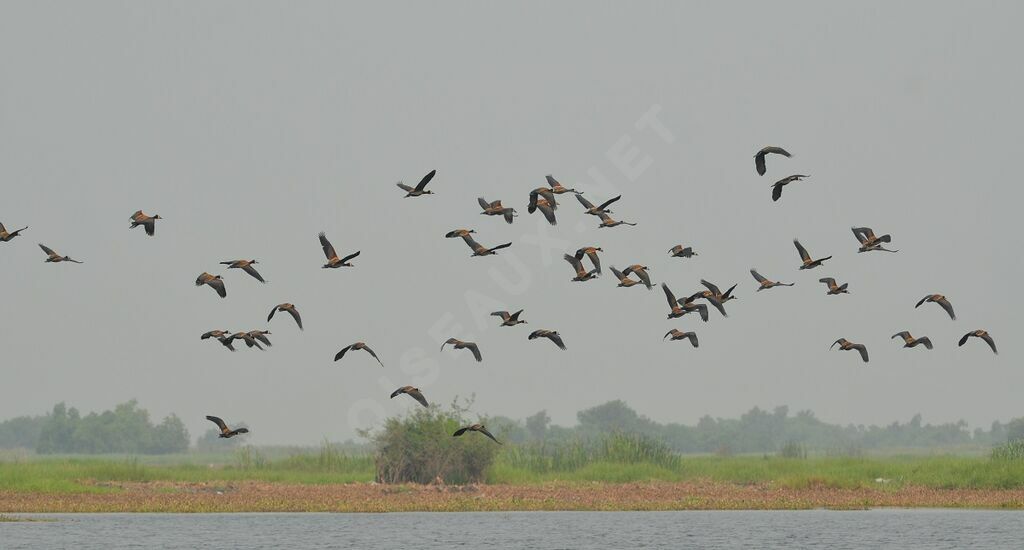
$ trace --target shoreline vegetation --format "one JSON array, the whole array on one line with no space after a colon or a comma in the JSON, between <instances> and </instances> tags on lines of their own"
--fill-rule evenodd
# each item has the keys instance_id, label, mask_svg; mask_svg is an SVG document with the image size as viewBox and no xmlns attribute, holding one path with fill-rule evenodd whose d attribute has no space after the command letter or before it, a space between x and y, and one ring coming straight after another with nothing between
<instances>
[{"instance_id":1,"label":"shoreline vegetation","mask_svg":"<svg viewBox=\"0 0 1024 550\"><path fill-rule=\"evenodd\" d=\"M932 455L870 457L674 456L671 463L648 460L597 460L559 471L523 465L519 450L499 454L482 483L463 484L376 483L373 456L350 456L325 445L319 452L272 459L253 458L259 451L247 448L237 451L232 462L202 463L203 459L225 461L225 455L197 456L189 463L146 463L136 458L48 458L0 462L0 514L84 512L341 512L611 510L858 509L885 507L950 507L1024 509L1024 461L997 458Z\"/></svg>"}]
</instances>

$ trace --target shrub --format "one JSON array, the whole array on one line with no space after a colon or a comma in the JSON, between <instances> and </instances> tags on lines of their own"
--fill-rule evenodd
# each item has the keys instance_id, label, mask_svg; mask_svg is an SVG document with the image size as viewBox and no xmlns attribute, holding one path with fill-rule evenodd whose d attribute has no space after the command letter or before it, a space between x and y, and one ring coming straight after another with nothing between
<instances>
[{"instance_id":1,"label":"shrub","mask_svg":"<svg viewBox=\"0 0 1024 550\"><path fill-rule=\"evenodd\" d=\"M1024 460L1024 440L1017 439L998 446L992 449L991 458L995 460L1011 460L1015 461L1020 460Z\"/></svg>"},{"instance_id":2,"label":"shrub","mask_svg":"<svg viewBox=\"0 0 1024 550\"><path fill-rule=\"evenodd\" d=\"M782 447L779 452L779 456L784 458L805 459L807 458L807 450L803 445L795 441L787 441Z\"/></svg>"},{"instance_id":3,"label":"shrub","mask_svg":"<svg viewBox=\"0 0 1024 550\"><path fill-rule=\"evenodd\" d=\"M467 433L460 438L451 437L455 430L470 423L463 417L466 410L454 404L449 412L438 407L418 408L402 417L389 418L380 432L368 434L375 447L376 480L383 483L431 483L438 479L446 483L460 484L482 482L497 453L499 446L481 434Z\"/></svg>"}]
</instances>

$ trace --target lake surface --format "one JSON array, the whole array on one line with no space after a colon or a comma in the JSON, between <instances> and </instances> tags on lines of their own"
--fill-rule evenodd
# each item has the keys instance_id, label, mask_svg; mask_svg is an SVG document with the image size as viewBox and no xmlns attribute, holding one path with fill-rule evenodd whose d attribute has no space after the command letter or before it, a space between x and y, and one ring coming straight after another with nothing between
<instances>
[{"instance_id":1,"label":"lake surface","mask_svg":"<svg viewBox=\"0 0 1024 550\"><path fill-rule=\"evenodd\" d=\"M662 548L906 548L1024 548L1024 512L961 510L888 510L860 511L541 512L342 514L69 514L30 515L56 521L0 523L0 549L39 548L101 548L110 550L132 548L373 548L446 549L450 548L523 549Z\"/></svg>"}]
</instances>

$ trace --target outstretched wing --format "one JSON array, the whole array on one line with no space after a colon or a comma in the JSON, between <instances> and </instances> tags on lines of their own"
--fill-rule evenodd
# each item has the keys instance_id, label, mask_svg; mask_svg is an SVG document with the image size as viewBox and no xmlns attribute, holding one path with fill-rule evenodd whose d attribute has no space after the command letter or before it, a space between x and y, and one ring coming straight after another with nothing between
<instances>
[{"instance_id":1,"label":"outstretched wing","mask_svg":"<svg viewBox=\"0 0 1024 550\"><path fill-rule=\"evenodd\" d=\"M703 322L707 322L709 317L708 312L708 307L704 304L694 304L698 309L699 314ZM724 316L724 310L722 310Z\"/></svg>"},{"instance_id":2,"label":"outstretched wing","mask_svg":"<svg viewBox=\"0 0 1024 550\"><path fill-rule=\"evenodd\" d=\"M772 201L778 201L781 197L782 192L785 184L780 183L776 183L772 189Z\"/></svg>"},{"instance_id":3,"label":"outstretched wing","mask_svg":"<svg viewBox=\"0 0 1024 550\"><path fill-rule=\"evenodd\" d=\"M588 210L594 210L594 205L588 200L581 195L577 194L576 197L579 202Z\"/></svg>"},{"instance_id":4,"label":"outstretched wing","mask_svg":"<svg viewBox=\"0 0 1024 550\"><path fill-rule=\"evenodd\" d=\"M335 356L334 359L335 362L339 360L344 357L345 354L350 350L352 346L350 345L349 345L340 350Z\"/></svg>"},{"instance_id":5,"label":"outstretched wing","mask_svg":"<svg viewBox=\"0 0 1024 550\"><path fill-rule=\"evenodd\" d=\"M364 345L363 349L370 354L373 358L377 360L379 364L383 367L383 364L375 352L369 347Z\"/></svg>"},{"instance_id":6,"label":"outstretched wing","mask_svg":"<svg viewBox=\"0 0 1024 550\"><path fill-rule=\"evenodd\" d=\"M928 300L931 296L932 295L928 295L923 298L916 303L915 308L919 307Z\"/></svg>"},{"instance_id":7,"label":"outstretched wing","mask_svg":"<svg viewBox=\"0 0 1024 550\"><path fill-rule=\"evenodd\" d=\"M345 263L359 256L361 252L362 251L357 251L342 258L341 259L341 263Z\"/></svg>"},{"instance_id":8,"label":"outstretched wing","mask_svg":"<svg viewBox=\"0 0 1024 550\"><path fill-rule=\"evenodd\" d=\"M548 333L546 337L556 344L560 349L565 350L567 349L560 335L556 332Z\"/></svg>"},{"instance_id":9,"label":"outstretched wing","mask_svg":"<svg viewBox=\"0 0 1024 550\"><path fill-rule=\"evenodd\" d=\"M257 270L250 265L248 265L242 268L245 272L256 279L262 283L267 283L260 274L259 274Z\"/></svg>"},{"instance_id":10,"label":"outstretched wing","mask_svg":"<svg viewBox=\"0 0 1024 550\"><path fill-rule=\"evenodd\" d=\"M521 309L514 313L509 316L511 320L518 320L518 319L520 315L525 310Z\"/></svg>"},{"instance_id":11,"label":"outstretched wing","mask_svg":"<svg viewBox=\"0 0 1024 550\"><path fill-rule=\"evenodd\" d=\"M939 299L934 301L937 303L945 310L952 320L956 320L956 317L952 306L948 300L944 298Z\"/></svg>"},{"instance_id":12,"label":"outstretched wing","mask_svg":"<svg viewBox=\"0 0 1024 550\"><path fill-rule=\"evenodd\" d=\"M620 281L624 283L627 279L627 277L621 272L613 266L611 266L610 269L615 277Z\"/></svg>"},{"instance_id":13,"label":"outstretched wing","mask_svg":"<svg viewBox=\"0 0 1024 550\"><path fill-rule=\"evenodd\" d=\"M675 309L677 306L677 299L669 288L665 283L662 283L661 286L666 296L668 302L670 306L670 308Z\"/></svg>"},{"instance_id":14,"label":"outstretched wing","mask_svg":"<svg viewBox=\"0 0 1024 550\"><path fill-rule=\"evenodd\" d=\"M826 277L819 279L819 282L826 284L829 288L833 288L836 284L836 280L833 278L829 277Z\"/></svg>"},{"instance_id":15,"label":"outstretched wing","mask_svg":"<svg viewBox=\"0 0 1024 550\"><path fill-rule=\"evenodd\" d=\"M463 435L468 429L469 431L469 427L458 428L453 434L453 437L459 437Z\"/></svg>"},{"instance_id":16,"label":"outstretched wing","mask_svg":"<svg viewBox=\"0 0 1024 550\"><path fill-rule=\"evenodd\" d=\"M473 355L477 362L482 362L482 355L477 344L472 342L465 343L465 347L471 351Z\"/></svg>"},{"instance_id":17,"label":"outstretched wing","mask_svg":"<svg viewBox=\"0 0 1024 550\"><path fill-rule=\"evenodd\" d=\"M700 283L711 291L714 295L718 296L723 295L719 288L714 284L706 280L702 279L701 278Z\"/></svg>"},{"instance_id":18,"label":"outstretched wing","mask_svg":"<svg viewBox=\"0 0 1024 550\"><path fill-rule=\"evenodd\" d=\"M554 211L551 206L541 204L537 206L547 220L550 225L557 225L557 222Z\"/></svg>"},{"instance_id":19,"label":"outstretched wing","mask_svg":"<svg viewBox=\"0 0 1024 550\"><path fill-rule=\"evenodd\" d=\"M868 352L865 345L861 344L854 344L849 347L856 350L860 353L863 362L868 362L869 360L868 356Z\"/></svg>"},{"instance_id":20,"label":"outstretched wing","mask_svg":"<svg viewBox=\"0 0 1024 550\"><path fill-rule=\"evenodd\" d=\"M303 330L303 326L301 317L298 311L293 307L285 310L291 315L297 324L301 331Z\"/></svg>"},{"instance_id":21,"label":"outstretched wing","mask_svg":"<svg viewBox=\"0 0 1024 550\"><path fill-rule=\"evenodd\" d=\"M485 427L481 426L476 430L478 431L494 441L496 443L500 445L501 445L501 442L496 439Z\"/></svg>"},{"instance_id":22,"label":"outstretched wing","mask_svg":"<svg viewBox=\"0 0 1024 550\"><path fill-rule=\"evenodd\" d=\"M421 392L417 389L413 389L405 392L412 397L422 405L425 407L430 407L427 401Z\"/></svg>"},{"instance_id":23,"label":"outstretched wing","mask_svg":"<svg viewBox=\"0 0 1024 550\"><path fill-rule=\"evenodd\" d=\"M810 256L808 252L801 244L797 239L794 239L794 244L802 260L806 261L810 261Z\"/></svg>"},{"instance_id":24,"label":"outstretched wing","mask_svg":"<svg viewBox=\"0 0 1024 550\"><path fill-rule=\"evenodd\" d=\"M422 191L425 187L432 179L436 175L436 170L432 170L424 176L418 184L415 189L417 191Z\"/></svg>"},{"instance_id":25,"label":"outstretched wing","mask_svg":"<svg viewBox=\"0 0 1024 550\"><path fill-rule=\"evenodd\" d=\"M757 173L762 176L766 173L765 155L765 151L763 150L758 152L755 156L755 164Z\"/></svg>"},{"instance_id":26,"label":"outstretched wing","mask_svg":"<svg viewBox=\"0 0 1024 550\"><path fill-rule=\"evenodd\" d=\"M596 251L597 250L590 250L586 252L586 254L593 264L597 273L601 274L601 265L600 260Z\"/></svg>"},{"instance_id":27,"label":"outstretched wing","mask_svg":"<svg viewBox=\"0 0 1024 550\"><path fill-rule=\"evenodd\" d=\"M487 210L490 206L490 204L482 197L478 197L478 203L483 210Z\"/></svg>"},{"instance_id":28,"label":"outstretched wing","mask_svg":"<svg viewBox=\"0 0 1024 550\"><path fill-rule=\"evenodd\" d=\"M51 256L53 256L57 255L55 251L47 246L40 243L39 246L45 253Z\"/></svg>"},{"instance_id":29,"label":"outstretched wing","mask_svg":"<svg viewBox=\"0 0 1024 550\"><path fill-rule=\"evenodd\" d=\"M223 434L230 431L226 424L221 418L214 416L207 415L205 418L210 421L216 424Z\"/></svg>"},{"instance_id":30,"label":"outstretched wing","mask_svg":"<svg viewBox=\"0 0 1024 550\"><path fill-rule=\"evenodd\" d=\"M762 283L768 280L767 279L761 275L755 270L757 269L751 269L750 272L757 282Z\"/></svg>"},{"instance_id":31,"label":"outstretched wing","mask_svg":"<svg viewBox=\"0 0 1024 550\"><path fill-rule=\"evenodd\" d=\"M222 279L212 278L205 283L214 289L221 298L226 298L226 288L224 283Z\"/></svg>"},{"instance_id":32,"label":"outstretched wing","mask_svg":"<svg viewBox=\"0 0 1024 550\"><path fill-rule=\"evenodd\" d=\"M414 189L412 187L400 182L395 184L397 185L396 186L403 190L407 192L412 192Z\"/></svg>"},{"instance_id":33,"label":"outstretched wing","mask_svg":"<svg viewBox=\"0 0 1024 550\"><path fill-rule=\"evenodd\" d=\"M608 206L622 198L621 197L621 194L617 196L612 198L606 201L599 206L598 209L603 210L605 210Z\"/></svg>"},{"instance_id":34,"label":"outstretched wing","mask_svg":"<svg viewBox=\"0 0 1024 550\"><path fill-rule=\"evenodd\" d=\"M997 348L992 337L987 333L986 333L979 337L986 341L986 342L995 354L998 354Z\"/></svg>"},{"instance_id":35,"label":"outstretched wing","mask_svg":"<svg viewBox=\"0 0 1024 550\"><path fill-rule=\"evenodd\" d=\"M700 347L699 346L699 344L697 334L694 332L687 332L689 333L685 333L686 337L687 337L694 348Z\"/></svg>"},{"instance_id":36,"label":"outstretched wing","mask_svg":"<svg viewBox=\"0 0 1024 550\"><path fill-rule=\"evenodd\" d=\"M581 275L585 273L583 266L581 261L575 257L567 254L563 254L563 259L569 263L570 263L578 275Z\"/></svg>"},{"instance_id":37,"label":"outstretched wing","mask_svg":"<svg viewBox=\"0 0 1024 550\"><path fill-rule=\"evenodd\" d=\"M320 232L318 236L321 245L324 253L327 259L330 260L338 257L333 246L330 242L326 237L324 232Z\"/></svg>"},{"instance_id":38,"label":"outstretched wing","mask_svg":"<svg viewBox=\"0 0 1024 550\"><path fill-rule=\"evenodd\" d=\"M555 188L555 187L560 185L560 183L551 175L547 175L546 180L548 184L551 188Z\"/></svg>"}]
</instances>

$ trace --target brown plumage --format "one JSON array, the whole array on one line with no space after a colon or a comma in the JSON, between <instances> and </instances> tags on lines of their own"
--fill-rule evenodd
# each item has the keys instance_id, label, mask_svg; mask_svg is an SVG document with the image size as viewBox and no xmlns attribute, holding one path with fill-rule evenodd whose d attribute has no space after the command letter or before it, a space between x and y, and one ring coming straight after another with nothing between
<instances>
[{"instance_id":1,"label":"brown plumage","mask_svg":"<svg viewBox=\"0 0 1024 550\"><path fill-rule=\"evenodd\" d=\"M723 304L736 298L732 293L734 289L738 286L738 283L733 285L723 293L715 284L701 278L700 283L707 288L711 295L717 299ZM704 293L704 298L708 297L708 293Z\"/></svg>"},{"instance_id":2,"label":"brown plumage","mask_svg":"<svg viewBox=\"0 0 1024 550\"><path fill-rule=\"evenodd\" d=\"M258 261L254 259L250 260L244 260L224 261L219 263L228 266L228 269L241 269L248 274L257 280L262 283L267 283L264 279L252 265L258 263Z\"/></svg>"},{"instance_id":3,"label":"brown plumage","mask_svg":"<svg viewBox=\"0 0 1024 550\"><path fill-rule=\"evenodd\" d=\"M2 223L0 223L0 242L7 242L20 235L20 233L28 228L28 226L22 228L9 233Z\"/></svg>"},{"instance_id":4,"label":"brown plumage","mask_svg":"<svg viewBox=\"0 0 1024 550\"><path fill-rule=\"evenodd\" d=\"M994 353L998 354L994 341L990 334L986 330L978 329L964 334L959 341L958 346L962 346L967 342L969 338L974 337L980 338L986 342Z\"/></svg>"},{"instance_id":5,"label":"brown plumage","mask_svg":"<svg viewBox=\"0 0 1024 550\"><path fill-rule=\"evenodd\" d=\"M448 344L453 345L454 349L469 349L478 363L482 361L482 356L477 343L462 341L453 337L447 340L442 344L440 349L443 350L445 345Z\"/></svg>"},{"instance_id":6,"label":"brown plumage","mask_svg":"<svg viewBox=\"0 0 1024 550\"><path fill-rule=\"evenodd\" d=\"M202 272L197 278L195 282L195 286L200 286L207 285L214 289L221 298L226 298L226 288L220 275L213 275L207 272Z\"/></svg>"},{"instance_id":7,"label":"brown plumage","mask_svg":"<svg viewBox=\"0 0 1024 550\"><path fill-rule=\"evenodd\" d=\"M546 180L550 188L552 193L557 194L561 194L569 192L579 194L582 193L573 189L566 188L561 184L551 175L547 175Z\"/></svg>"},{"instance_id":8,"label":"brown plumage","mask_svg":"<svg viewBox=\"0 0 1024 550\"><path fill-rule=\"evenodd\" d=\"M794 283L783 283L770 280L759 274L755 267L749 271L759 284L758 291L769 289L778 286L794 286Z\"/></svg>"},{"instance_id":9,"label":"brown plumage","mask_svg":"<svg viewBox=\"0 0 1024 550\"><path fill-rule=\"evenodd\" d=\"M673 257L678 257L689 258L693 256L700 255L694 251L692 247L684 247L680 244L676 245L669 250L669 254Z\"/></svg>"},{"instance_id":10,"label":"brown plumage","mask_svg":"<svg viewBox=\"0 0 1024 550\"><path fill-rule=\"evenodd\" d=\"M598 274L602 273L600 259L597 252L603 252L602 247L596 247L588 246L577 249L574 255L575 259L582 261L585 254L592 263L595 269Z\"/></svg>"},{"instance_id":11,"label":"brown plumage","mask_svg":"<svg viewBox=\"0 0 1024 550\"><path fill-rule=\"evenodd\" d=\"M320 243L328 262L321 267L324 268L354 267L349 261L360 255L360 250L341 258L339 258L334 247L326 237L324 232L320 232L318 236Z\"/></svg>"},{"instance_id":12,"label":"brown plumage","mask_svg":"<svg viewBox=\"0 0 1024 550\"><path fill-rule=\"evenodd\" d=\"M827 260L831 259L833 256L829 256L815 260L812 260L807 250L800 243L797 239L794 239L794 244L801 258L802 263L799 269L801 270L812 269L821 265Z\"/></svg>"},{"instance_id":13,"label":"brown plumage","mask_svg":"<svg viewBox=\"0 0 1024 550\"><path fill-rule=\"evenodd\" d=\"M765 158L767 154L776 154L791 158L792 155L782 148L775 146L767 146L759 150L755 155L755 164L757 173L762 177L766 172Z\"/></svg>"},{"instance_id":14,"label":"brown plumage","mask_svg":"<svg viewBox=\"0 0 1024 550\"><path fill-rule=\"evenodd\" d=\"M849 341L844 338L840 338L834 342L830 348L831 349L838 344L841 347L838 349L847 351L851 350L855 350L859 352L864 363L868 362L868 352L866 348L863 344L857 344Z\"/></svg>"},{"instance_id":15,"label":"brown plumage","mask_svg":"<svg viewBox=\"0 0 1024 550\"><path fill-rule=\"evenodd\" d=\"M901 331L891 336L891 340L898 337L902 338L905 343L903 347L908 348L912 348L918 345L922 345L929 350L933 349L933 345L931 341L927 336L918 338L914 338L909 331Z\"/></svg>"},{"instance_id":16,"label":"brown plumage","mask_svg":"<svg viewBox=\"0 0 1024 550\"><path fill-rule=\"evenodd\" d=\"M530 201L528 205L528 213L532 214L539 209L542 213L550 225L557 225L557 220L554 212L557 208L556 203L549 189L541 188L530 193Z\"/></svg>"},{"instance_id":17,"label":"brown plumage","mask_svg":"<svg viewBox=\"0 0 1024 550\"><path fill-rule=\"evenodd\" d=\"M356 342L349 345L342 349L335 355L334 360L335 362L340 360L349 350L363 350L370 354L383 368L383 364L374 351L363 342Z\"/></svg>"},{"instance_id":18,"label":"brown plumage","mask_svg":"<svg viewBox=\"0 0 1024 550\"><path fill-rule=\"evenodd\" d=\"M684 332L677 329L672 329L664 335L663 340L671 335L671 341L676 341L685 339L689 339L692 347L697 348L699 344L697 336L695 332Z\"/></svg>"},{"instance_id":19,"label":"brown plumage","mask_svg":"<svg viewBox=\"0 0 1024 550\"><path fill-rule=\"evenodd\" d=\"M587 214L598 216L602 213L612 213L612 211L607 209L608 206L621 199L621 194L604 202L598 206L594 205L580 194L575 194L577 200L584 206L586 215Z\"/></svg>"},{"instance_id":20,"label":"brown plumage","mask_svg":"<svg viewBox=\"0 0 1024 550\"><path fill-rule=\"evenodd\" d=\"M394 391L390 396L392 399L397 396L404 394L408 395L425 407L429 407L429 404L419 389L412 386L403 386Z\"/></svg>"},{"instance_id":21,"label":"brown plumage","mask_svg":"<svg viewBox=\"0 0 1024 550\"><path fill-rule=\"evenodd\" d=\"M415 188L408 186L401 182L399 182L395 185L406 192L405 198L433 194L433 191L429 190L425 190L425 187L436 174L436 170L433 170L424 176Z\"/></svg>"},{"instance_id":22,"label":"brown plumage","mask_svg":"<svg viewBox=\"0 0 1024 550\"><path fill-rule=\"evenodd\" d=\"M581 261L575 257L564 253L563 259L569 263L573 268L576 274L577 275L570 280L574 282L581 282L593 279L597 276L599 272L596 268L589 271L586 271Z\"/></svg>"},{"instance_id":23,"label":"brown plumage","mask_svg":"<svg viewBox=\"0 0 1024 550\"><path fill-rule=\"evenodd\" d=\"M804 175L792 175L778 181L772 185L772 197L773 201L778 201L781 197L784 186L796 181L800 181L810 176Z\"/></svg>"},{"instance_id":24,"label":"brown plumage","mask_svg":"<svg viewBox=\"0 0 1024 550\"><path fill-rule=\"evenodd\" d=\"M489 248L483 246L470 236L467 234L462 237L464 241L473 251L472 257L495 255L497 250L509 247L513 244L510 242L502 244Z\"/></svg>"},{"instance_id":25,"label":"brown plumage","mask_svg":"<svg viewBox=\"0 0 1024 550\"><path fill-rule=\"evenodd\" d=\"M649 291L653 288L653 286L648 272L651 268L640 264L633 264L627 267L621 272L627 276L633 274L637 275Z\"/></svg>"},{"instance_id":26,"label":"brown plumage","mask_svg":"<svg viewBox=\"0 0 1024 550\"><path fill-rule=\"evenodd\" d=\"M455 229L445 234L445 238L465 238L471 234L476 233L475 230L469 229Z\"/></svg>"},{"instance_id":27,"label":"brown plumage","mask_svg":"<svg viewBox=\"0 0 1024 550\"><path fill-rule=\"evenodd\" d=\"M160 215L149 216L143 213L143 211L139 210L134 213L130 218L131 222L130 229L142 225L147 235L152 236L155 234L155 224L157 219L162 219Z\"/></svg>"},{"instance_id":28,"label":"brown plumage","mask_svg":"<svg viewBox=\"0 0 1024 550\"><path fill-rule=\"evenodd\" d=\"M301 331L303 328L301 316L293 304L289 303L284 303L273 307L267 318L268 323L273 318L276 312L286 312L290 314L300 329Z\"/></svg>"},{"instance_id":29,"label":"brown plumage","mask_svg":"<svg viewBox=\"0 0 1024 550\"><path fill-rule=\"evenodd\" d=\"M272 347L272 343L270 341L266 336L272 333L269 331L257 330L247 331L248 336L260 342L269 347Z\"/></svg>"},{"instance_id":30,"label":"brown plumage","mask_svg":"<svg viewBox=\"0 0 1024 550\"><path fill-rule=\"evenodd\" d=\"M643 281L635 280L630 278L622 272L617 269L612 265L610 268L613 274L618 280L619 282L617 286L626 288L638 285L643 285Z\"/></svg>"},{"instance_id":31,"label":"brown plumage","mask_svg":"<svg viewBox=\"0 0 1024 550\"><path fill-rule=\"evenodd\" d=\"M75 260L67 256L61 256L52 249L40 243L39 246L47 255L46 263L53 263L68 262L82 264L83 262Z\"/></svg>"},{"instance_id":32,"label":"brown plumage","mask_svg":"<svg viewBox=\"0 0 1024 550\"><path fill-rule=\"evenodd\" d=\"M842 285L838 285L836 280L831 277L825 277L818 280L823 283L828 287L827 295L831 295L848 294L848 283L843 283Z\"/></svg>"},{"instance_id":33,"label":"brown plumage","mask_svg":"<svg viewBox=\"0 0 1024 550\"><path fill-rule=\"evenodd\" d=\"M557 331L543 329L532 331L528 338L530 341L538 338L546 338L553 342L556 346L562 350L566 350L567 349L560 335Z\"/></svg>"},{"instance_id":34,"label":"brown plumage","mask_svg":"<svg viewBox=\"0 0 1024 550\"><path fill-rule=\"evenodd\" d=\"M955 313L951 304L946 298L946 297L940 294L930 294L921 299L915 306L916 309L926 302L931 302L936 303L944 309L952 320L956 319Z\"/></svg>"},{"instance_id":35,"label":"brown plumage","mask_svg":"<svg viewBox=\"0 0 1024 550\"><path fill-rule=\"evenodd\" d=\"M201 340L212 338L219 338L227 336L231 333L227 330L213 330L203 333L201 336Z\"/></svg>"},{"instance_id":36,"label":"brown plumage","mask_svg":"<svg viewBox=\"0 0 1024 550\"><path fill-rule=\"evenodd\" d=\"M501 443L488 431L484 425L477 423L464 427L460 428L453 433L453 437L459 437L468 431L478 432L484 434L484 435L500 445Z\"/></svg>"},{"instance_id":37,"label":"brown plumage","mask_svg":"<svg viewBox=\"0 0 1024 550\"><path fill-rule=\"evenodd\" d=\"M698 312L701 318L704 322L708 322L708 310L706 304L697 304L693 301L698 298L703 297L701 291L682 300L677 300L672 292L664 282L661 285L670 306L670 312L667 318L672 319L681 317L686 314L694 312Z\"/></svg>"},{"instance_id":38,"label":"brown plumage","mask_svg":"<svg viewBox=\"0 0 1024 550\"><path fill-rule=\"evenodd\" d=\"M613 219L605 212L598 213L598 215L601 220L601 222L598 227L600 228L609 227L614 227L622 225L636 226L638 224L631 222L621 221L617 221Z\"/></svg>"},{"instance_id":39,"label":"brown plumage","mask_svg":"<svg viewBox=\"0 0 1024 550\"><path fill-rule=\"evenodd\" d=\"M880 237L876 237L872 229L867 227L850 227L861 246L858 248L858 253L874 251L881 251L893 253L898 252L898 250L892 250L884 248L883 244L891 242L891 236L887 234Z\"/></svg>"},{"instance_id":40,"label":"brown plumage","mask_svg":"<svg viewBox=\"0 0 1024 550\"><path fill-rule=\"evenodd\" d=\"M492 316L497 316L501 318L503 322L498 326L514 326L518 324L523 324L528 322L518 318L523 313L522 309L511 314L506 311L497 311L490 314Z\"/></svg>"},{"instance_id":41,"label":"brown plumage","mask_svg":"<svg viewBox=\"0 0 1024 550\"><path fill-rule=\"evenodd\" d=\"M249 433L249 429L245 428L230 429L222 419L218 417L209 415L204 418L216 424L221 432L218 437L223 438L230 438L240 434L244 434Z\"/></svg>"},{"instance_id":42,"label":"brown plumage","mask_svg":"<svg viewBox=\"0 0 1024 550\"><path fill-rule=\"evenodd\" d=\"M478 197L478 202L483 210L481 213L482 215L497 216L503 216L506 222L509 224L513 223L513 218L517 215L515 209L510 207L503 207L500 200L489 202L482 197Z\"/></svg>"},{"instance_id":43,"label":"brown plumage","mask_svg":"<svg viewBox=\"0 0 1024 550\"><path fill-rule=\"evenodd\" d=\"M230 344L235 340L242 340L249 349L254 347L264 352L264 349L254 337L253 335L248 332L237 332L229 336L225 337L226 343L224 342L226 346ZM234 348L229 346L229 347L233 352Z\"/></svg>"}]
</instances>

